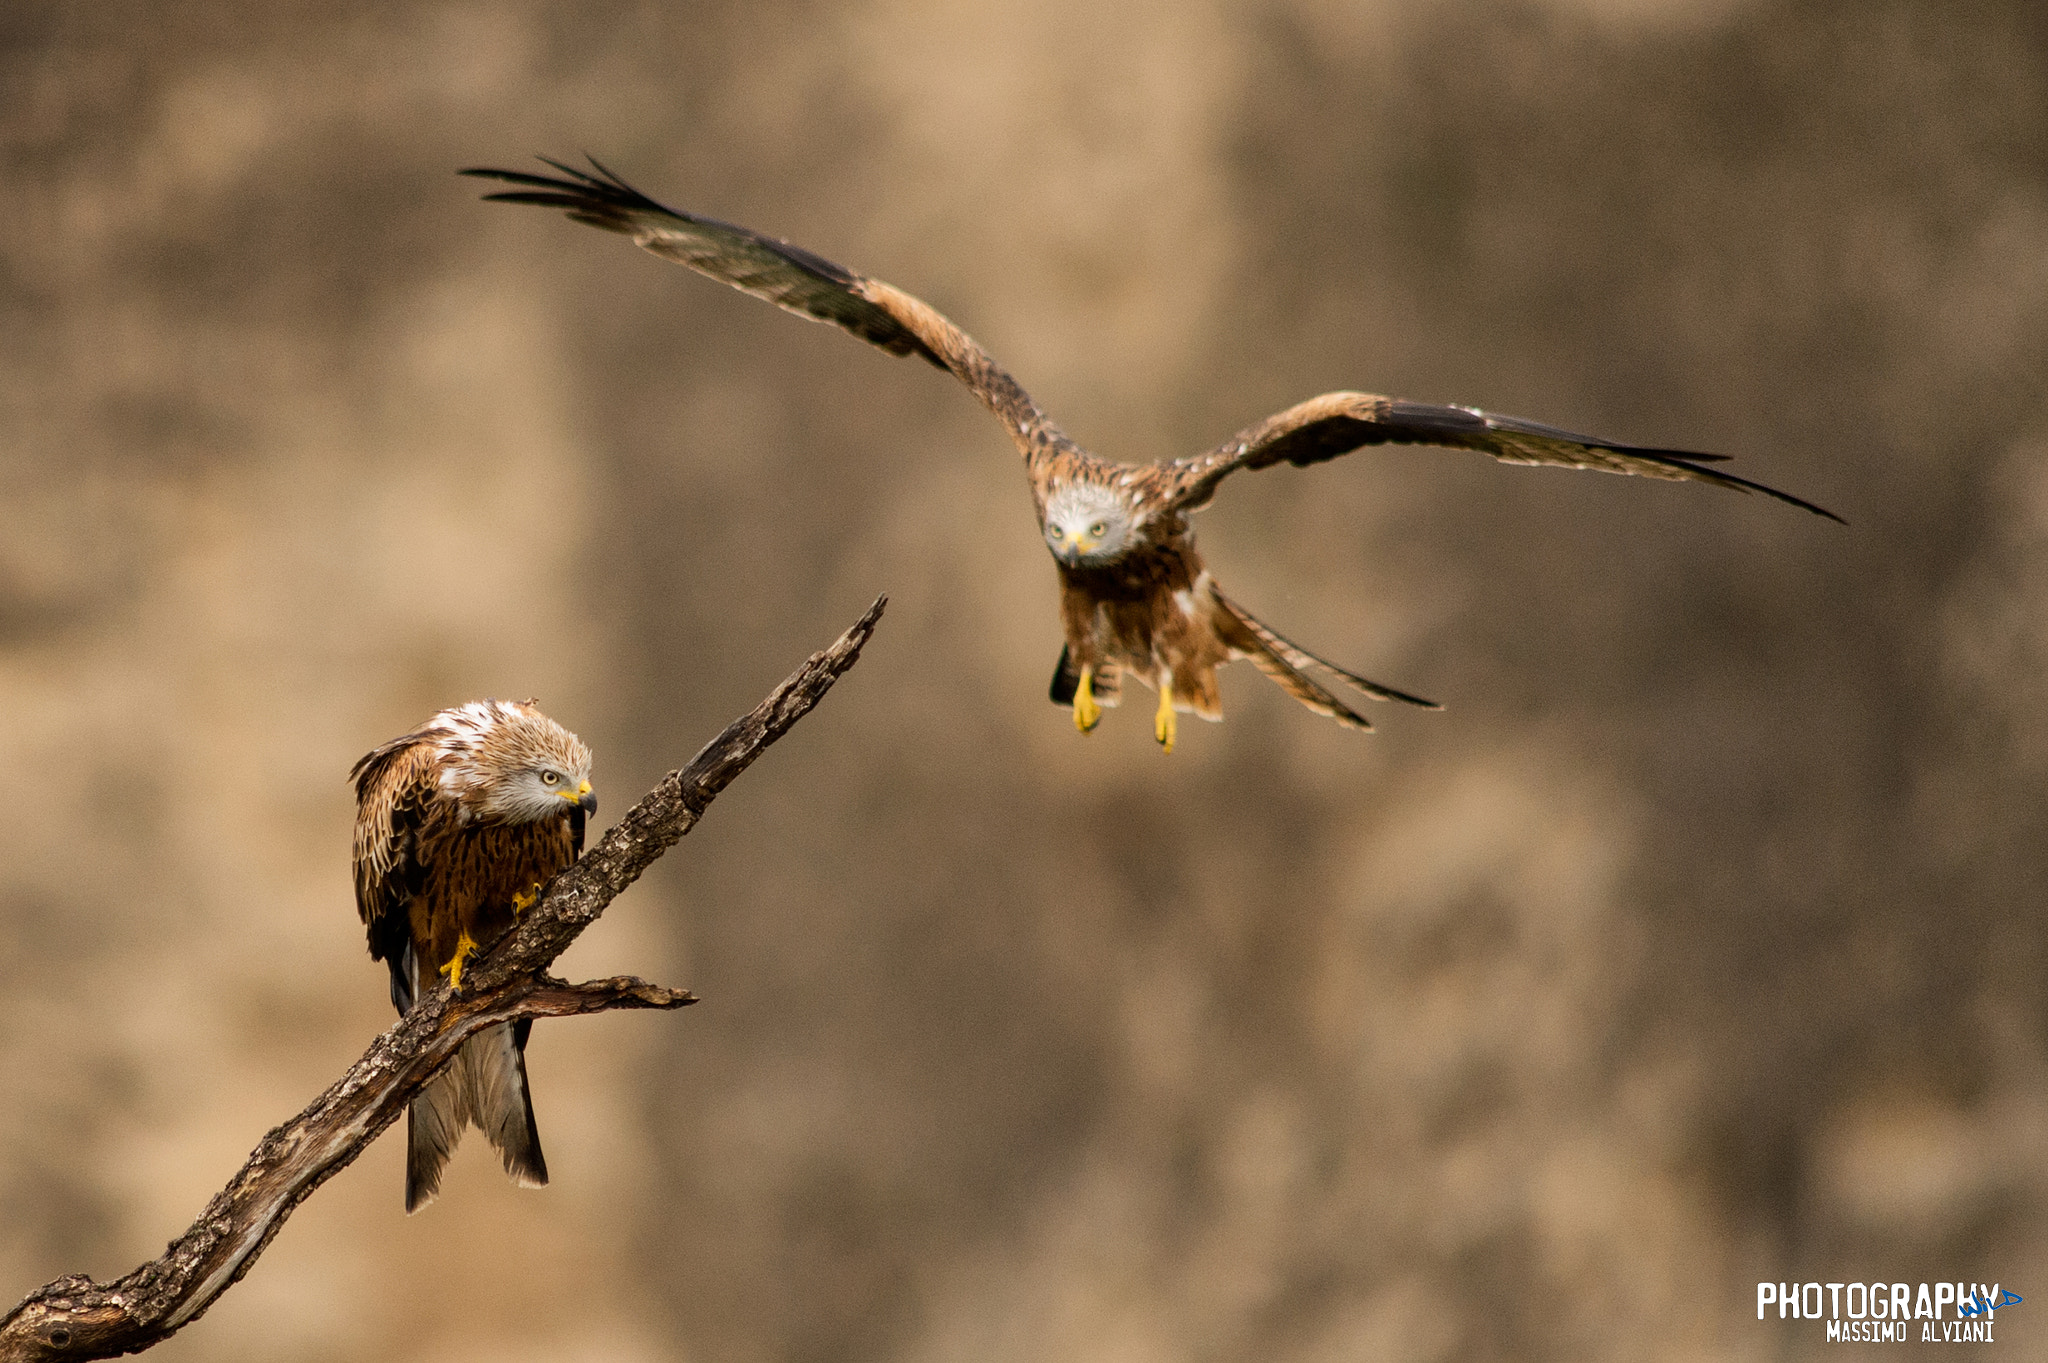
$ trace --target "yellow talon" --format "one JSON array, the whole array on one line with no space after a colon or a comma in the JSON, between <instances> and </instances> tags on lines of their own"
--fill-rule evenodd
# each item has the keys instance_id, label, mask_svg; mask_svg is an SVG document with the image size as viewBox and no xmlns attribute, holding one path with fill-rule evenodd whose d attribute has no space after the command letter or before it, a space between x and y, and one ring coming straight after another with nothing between
<instances>
[{"instance_id":1,"label":"yellow talon","mask_svg":"<svg viewBox=\"0 0 2048 1363\"><path fill-rule=\"evenodd\" d=\"M1170 754L1173 750L1177 726L1170 679L1162 679L1159 689L1160 699L1159 707L1155 717L1155 737L1161 746L1164 753Z\"/></svg>"},{"instance_id":2,"label":"yellow talon","mask_svg":"<svg viewBox=\"0 0 2048 1363\"><path fill-rule=\"evenodd\" d=\"M536 883L531 889L514 895L512 902L512 911L515 919L519 918L524 912L535 904L541 896L542 887Z\"/></svg>"},{"instance_id":3,"label":"yellow talon","mask_svg":"<svg viewBox=\"0 0 2048 1363\"><path fill-rule=\"evenodd\" d=\"M1089 733L1101 720L1102 709L1095 701L1092 694L1093 667L1084 667L1081 671L1073 702L1074 718L1077 730L1083 734Z\"/></svg>"},{"instance_id":4,"label":"yellow talon","mask_svg":"<svg viewBox=\"0 0 2048 1363\"><path fill-rule=\"evenodd\" d=\"M439 973L448 977L451 990L457 993L461 992L461 980L464 964L467 958L477 951L477 943L463 930L459 930L458 942L453 958L439 969Z\"/></svg>"}]
</instances>

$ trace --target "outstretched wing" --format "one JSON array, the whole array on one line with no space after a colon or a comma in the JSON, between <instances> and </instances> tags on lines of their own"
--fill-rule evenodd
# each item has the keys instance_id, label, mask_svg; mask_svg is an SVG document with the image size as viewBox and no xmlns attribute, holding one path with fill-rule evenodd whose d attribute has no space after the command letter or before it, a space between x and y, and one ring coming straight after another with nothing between
<instances>
[{"instance_id":1,"label":"outstretched wing","mask_svg":"<svg viewBox=\"0 0 2048 1363\"><path fill-rule=\"evenodd\" d=\"M559 177L488 168L465 168L460 174L502 181L525 188L486 195L489 200L563 208L572 220L628 236L644 249L813 320L832 324L895 355L915 354L954 374L999 418L1027 459L1035 460L1070 444L1027 394L971 337L929 305L890 285L860 275L790 243L739 226L670 209L650 199L592 158L593 175L542 157Z\"/></svg>"},{"instance_id":2,"label":"outstretched wing","mask_svg":"<svg viewBox=\"0 0 2048 1363\"><path fill-rule=\"evenodd\" d=\"M381 745L356 763L348 778L356 785L358 806L353 842L353 869L359 913L366 926L371 958L388 962L394 1006L403 1014L413 1003L410 906L425 885L427 869L421 857L421 839L438 796L434 783L434 755L425 733L413 733Z\"/></svg>"},{"instance_id":3,"label":"outstretched wing","mask_svg":"<svg viewBox=\"0 0 2048 1363\"><path fill-rule=\"evenodd\" d=\"M1711 467L1726 456L1626 445L1508 416L1495 415L1467 407L1425 404L1354 392L1337 392L1315 397L1257 423L1208 454L1165 465L1164 511L1193 511L1207 504L1224 478L1239 469L1261 469L1283 462L1299 467L1326 461L1363 447L1388 444L1420 444L1475 450L1507 463L1546 465L1709 483L1765 495L1839 522L1842 518L1806 500Z\"/></svg>"}]
</instances>

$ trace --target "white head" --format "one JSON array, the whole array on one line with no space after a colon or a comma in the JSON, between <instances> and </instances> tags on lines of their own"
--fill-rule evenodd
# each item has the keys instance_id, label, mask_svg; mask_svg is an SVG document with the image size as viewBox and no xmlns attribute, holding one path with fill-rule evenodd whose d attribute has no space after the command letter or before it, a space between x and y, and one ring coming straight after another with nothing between
<instances>
[{"instance_id":1,"label":"white head","mask_svg":"<svg viewBox=\"0 0 2048 1363\"><path fill-rule=\"evenodd\" d=\"M443 792L458 801L462 823L515 824L562 816L572 809L593 813L596 803L590 782L591 753L581 741L539 711L532 703L485 700L443 711L428 724L442 753L438 782Z\"/></svg>"},{"instance_id":2,"label":"white head","mask_svg":"<svg viewBox=\"0 0 2048 1363\"><path fill-rule=\"evenodd\" d=\"M1136 544L1136 519L1129 503L1115 488L1088 481L1075 481L1060 486L1048 497L1041 526L1049 548L1060 561L1071 566L1102 565L1118 559Z\"/></svg>"}]
</instances>

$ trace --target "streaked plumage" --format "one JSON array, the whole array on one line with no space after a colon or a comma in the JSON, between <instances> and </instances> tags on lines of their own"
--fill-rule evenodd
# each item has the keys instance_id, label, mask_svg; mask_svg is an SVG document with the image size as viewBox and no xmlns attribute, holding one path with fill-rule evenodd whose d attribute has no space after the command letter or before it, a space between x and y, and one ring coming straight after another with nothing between
<instances>
[{"instance_id":1,"label":"streaked plumage","mask_svg":"<svg viewBox=\"0 0 2048 1363\"><path fill-rule=\"evenodd\" d=\"M479 168L461 172L523 186L487 198L563 208L573 220L629 236L642 248L814 320L833 324L894 354L920 356L960 379L1003 424L1025 459L1042 533L1058 564L1066 642L1051 691L1085 733L1117 698L1125 671L1161 692L1154 734L1170 752L1176 709L1221 718L1213 670L1222 662L1247 657L1303 704L1352 728L1372 727L1316 675L1342 680L1374 698L1429 706L1433 703L1364 680L1289 643L1223 596L1203 567L1186 517L1206 505L1230 473L1284 463L1303 468L1370 445L1417 444L1476 450L1508 463L1541 464L1707 483L1766 495L1833 520L1839 517L1805 500L1710 467L1723 456L1627 445L1470 408L1418 403L1354 392L1327 393L1268 417L1203 456L1143 466L1107 462L1081 449L1041 412L1029 395L964 332L924 302L776 238L662 207L593 161L593 175L548 160L561 177Z\"/></svg>"},{"instance_id":2,"label":"streaked plumage","mask_svg":"<svg viewBox=\"0 0 2048 1363\"><path fill-rule=\"evenodd\" d=\"M589 780L592 755L581 741L539 711L534 703L485 700L443 710L410 733L378 746L351 768L358 803L353 858L357 899L373 958L387 962L392 1002L402 1016L440 974L459 990L464 963L508 931L554 875L574 861L582 849L586 816L596 808ZM531 1023L524 1021L490 1027L465 1042L457 1058L414 1099L408 1111L407 1212L434 1198L444 1166L466 1124L475 1124L502 1156L507 1170L522 1186L543 1186L548 1179L528 1091L524 1052Z\"/></svg>"}]
</instances>

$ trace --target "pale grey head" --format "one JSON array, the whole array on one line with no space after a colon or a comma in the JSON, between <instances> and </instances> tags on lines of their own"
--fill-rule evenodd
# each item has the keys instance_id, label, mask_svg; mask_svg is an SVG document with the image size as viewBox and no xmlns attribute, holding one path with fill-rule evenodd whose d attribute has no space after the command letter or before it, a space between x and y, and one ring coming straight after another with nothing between
<instances>
[{"instance_id":1,"label":"pale grey head","mask_svg":"<svg viewBox=\"0 0 2048 1363\"><path fill-rule=\"evenodd\" d=\"M1057 559L1070 566L1098 566L1115 561L1135 546L1138 538L1138 519L1127 495L1116 488L1099 483L1079 480L1058 486L1047 499L1041 527L1047 544Z\"/></svg>"},{"instance_id":2,"label":"pale grey head","mask_svg":"<svg viewBox=\"0 0 2048 1363\"><path fill-rule=\"evenodd\" d=\"M488 700L455 707L436 716L429 726L441 754L438 784L443 792L457 801L462 823L516 824L563 816L571 808L590 814L597 804L590 780L592 756L581 740L528 703Z\"/></svg>"}]
</instances>

